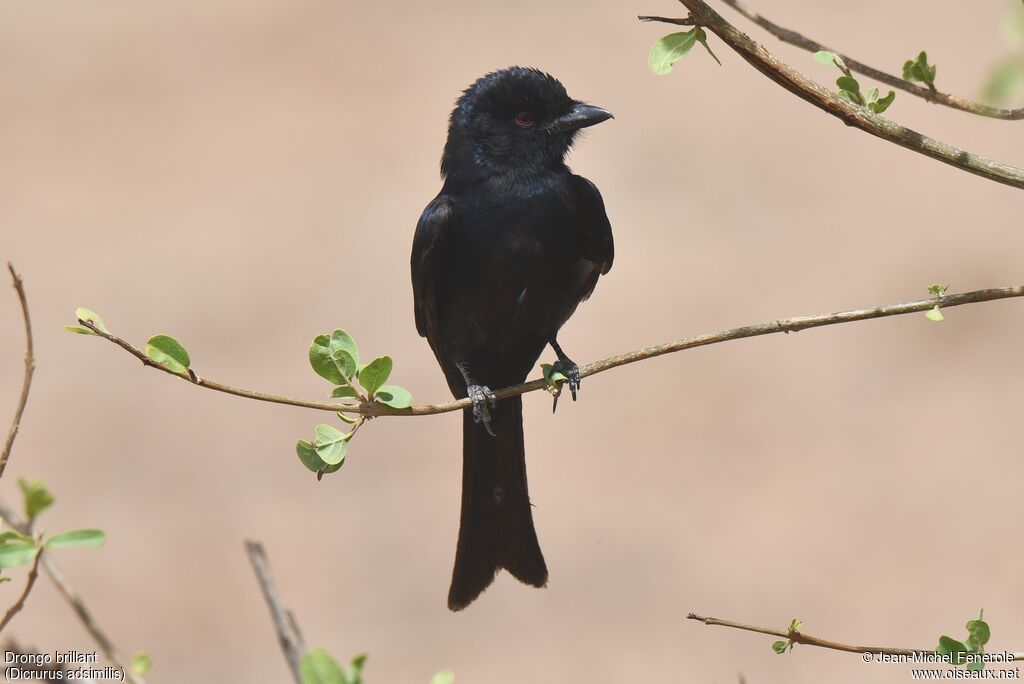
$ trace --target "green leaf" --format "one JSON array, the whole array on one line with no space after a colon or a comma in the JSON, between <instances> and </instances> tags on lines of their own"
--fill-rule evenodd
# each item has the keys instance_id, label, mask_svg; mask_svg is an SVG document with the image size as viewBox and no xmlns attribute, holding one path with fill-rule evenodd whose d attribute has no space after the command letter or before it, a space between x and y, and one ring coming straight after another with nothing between
<instances>
[{"instance_id":1,"label":"green leaf","mask_svg":"<svg viewBox=\"0 0 1024 684\"><path fill-rule=\"evenodd\" d=\"M8 530L0 533L0 545L6 544L15 541L19 541L31 543L35 543L33 537L21 533L14 530Z\"/></svg>"},{"instance_id":2,"label":"green leaf","mask_svg":"<svg viewBox=\"0 0 1024 684\"><path fill-rule=\"evenodd\" d=\"M903 68L903 77L905 80L922 82L934 89L934 82L936 74L936 66L928 64L926 51L921 51L915 59L905 61Z\"/></svg>"},{"instance_id":3,"label":"green leaf","mask_svg":"<svg viewBox=\"0 0 1024 684\"><path fill-rule=\"evenodd\" d=\"M837 86L842 90L848 91L852 93L859 93L860 86L858 81L854 77L844 75L839 77L836 81Z\"/></svg>"},{"instance_id":4,"label":"green leaf","mask_svg":"<svg viewBox=\"0 0 1024 684\"><path fill-rule=\"evenodd\" d=\"M147 341L145 349L146 355L155 362L174 373L183 374L187 372L190 365L190 359L188 353L179 341L170 336L161 334L152 337Z\"/></svg>"},{"instance_id":5,"label":"green leaf","mask_svg":"<svg viewBox=\"0 0 1024 684\"><path fill-rule=\"evenodd\" d=\"M61 533L50 537L46 542L46 546L53 549L60 548L92 547L95 548L102 547L105 543L106 539L105 534L102 530L96 529L79 529Z\"/></svg>"},{"instance_id":6,"label":"green leaf","mask_svg":"<svg viewBox=\"0 0 1024 684\"><path fill-rule=\"evenodd\" d=\"M789 626L789 632L797 632L803 624L803 621L797 618L793 618Z\"/></svg>"},{"instance_id":7,"label":"green leaf","mask_svg":"<svg viewBox=\"0 0 1024 684\"><path fill-rule=\"evenodd\" d=\"M23 495L25 513L31 523L37 516L37 515L49 507L54 503L55 499L53 495L42 481L38 480L31 482L19 478L18 483Z\"/></svg>"},{"instance_id":8,"label":"green leaf","mask_svg":"<svg viewBox=\"0 0 1024 684\"><path fill-rule=\"evenodd\" d=\"M903 79L909 81L919 80L915 78L913 70L914 66L914 60L907 60L903 66Z\"/></svg>"},{"instance_id":9,"label":"green leaf","mask_svg":"<svg viewBox=\"0 0 1024 684\"><path fill-rule=\"evenodd\" d=\"M336 329L329 335L323 334L318 336L313 340L309 352L309 359L312 367L317 374L337 385L343 385L354 376L359 365L358 349L354 340L344 330Z\"/></svg>"},{"instance_id":10,"label":"green leaf","mask_svg":"<svg viewBox=\"0 0 1024 684\"><path fill-rule=\"evenodd\" d=\"M131 662L131 669L136 675L143 676L151 669L152 663L151 657L147 651L138 651L133 656Z\"/></svg>"},{"instance_id":11,"label":"green leaf","mask_svg":"<svg viewBox=\"0 0 1024 684\"><path fill-rule=\"evenodd\" d=\"M836 55L830 51L818 51L813 54L814 59L827 66L838 66L836 59Z\"/></svg>"},{"instance_id":12,"label":"green leaf","mask_svg":"<svg viewBox=\"0 0 1024 684\"><path fill-rule=\"evenodd\" d=\"M890 90L887 96L870 103L868 105L872 112L879 114L883 112L892 104L895 99L896 95L894 91Z\"/></svg>"},{"instance_id":13,"label":"green leaf","mask_svg":"<svg viewBox=\"0 0 1024 684\"><path fill-rule=\"evenodd\" d=\"M352 417L342 411L338 411L336 414L340 420L348 424L352 424L357 423L358 417Z\"/></svg>"},{"instance_id":14,"label":"green leaf","mask_svg":"<svg viewBox=\"0 0 1024 684\"><path fill-rule=\"evenodd\" d=\"M363 653L356 656L351 660L348 675L349 684L363 684L362 671L364 665L368 657L368 654Z\"/></svg>"},{"instance_id":15,"label":"green leaf","mask_svg":"<svg viewBox=\"0 0 1024 684\"><path fill-rule=\"evenodd\" d=\"M296 446L296 452L303 465L309 470L313 472L319 472L326 464L321 460L313 446L308 441L302 440L298 440Z\"/></svg>"},{"instance_id":16,"label":"green leaf","mask_svg":"<svg viewBox=\"0 0 1024 684\"><path fill-rule=\"evenodd\" d=\"M967 621L966 626L971 636L982 646L988 643L991 634L989 625L981 619Z\"/></svg>"},{"instance_id":17,"label":"green leaf","mask_svg":"<svg viewBox=\"0 0 1024 684\"><path fill-rule=\"evenodd\" d=\"M335 472L341 468L345 462L344 458L340 463L331 465L326 463L322 469L322 474L330 474Z\"/></svg>"},{"instance_id":18,"label":"green leaf","mask_svg":"<svg viewBox=\"0 0 1024 684\"><path fill-rule=\"evenodd\" d=\"M412 396L410 392L402 387L394 385L383 385L376 393L375 400L379 401L393 408L400 409L407 408L412 405Z\"/></svg>"},{"instance_id":19,"label":"green leaf","mask_svg":"<svg viewBox=\"0 0 1024 684\"><path fill-rule=\"evenodd\" d=\"M789 645L789 641L779 641L773 642L772 647L773 651L778 654L783 654L787 652Z\"/></svg>"},{"instance_id":20,"label":"green leaf","mask_svg":"<svg viewBox=\"0 0 1024 684\"><path fill-rule=\"evenodd\" d=\"M330 425L320 424L315 427L316 440L313 446L319 458L327 465L336 465L341 463L345 457L347 450L347 442L351 435L350 433L344 433Z\"/></svg>"},{"instance_id":21,"label":"green leaf","mask_svg":"<svg viewBox=\"0 0 1024 684\"><path fill-rule=\"evenodd\" d=\"M859 95L846 90L841 90L838 92L839 96L840 96L855 104L860 104L860 100Z\"/></svg>"},{"instance_id":22,"label":"green leaf","mask_svg":"<svg viewBox=\"0 0 1024 684\"><path fill-rule=\"evenodd\" d=\"M648 63L652 72L657 75L665 75L672 71L673 65L690 51L697 40L696 29L688 31L670 34L661 38L652 45L649 55Z\"/></svg>"},{"instance_id":23,"label":"green leaf","mask_svg":"<svg viewBox=\"0 0 1024 684\"><path fill-rule=\"evenodd\" d=\"M953 664L961 664L965 661L968 650L965 644L950 637L944 635L939 638L939 644L936 650L939 654L951 656Z\"/></svg>"},{"instance_id":24,"label":"green leaf","mask_svg":"<svg viewBox=\"0 0 1024 684\"><path fill-rule=\"evenodd\" d=\"M542 375L548 387L555 387L563 382L568 381L568 377L558 371L553 370L552 364L541 364Z\"/></svg>"},{"instance_id":25,"label":"green leaf","mask_svg":"<svg viewBox=\"0 0 1024 684\"><path fill-rule=\"evenodd\" d=\"M350 684L336 661L323 649L318 648L305 653L300 662L300 677L302 684Z\"/></svg>"},{"instance_id":26,"label":"green leaf","mask_svg":"<svg viewBox=\"0 0 1024 684\"><path fill-rule=\"evenodd\" d=\"M34 542L16 541L12 541L5 544L0 545L0 568L11 568L21 566L33 561L38 550L37 546Z\"/></svg>"},{"instance_id":27,"label":"green leaf","mask_svg":"<svg viewBox=\"0 0 1024 684\"><path fill-rule=\"evenodd\" d=\"M454 672L450 670L442 671L435 674L430 681L430 684L454 684L455 680Z\"/></svg>"},{"instance_id":28,"label":"green leaf","mask_svg":"<svg viewBox=\"0 0 1024 684\"><path fill-rule=\"evenodd\" d=\"M333 389L331 394L332 398L358 398L358 395L352 387L347 385L342 385Z\"/></svg>"},{"instance_id":29,"label":"green leaf","mask_svg":"<svg viewBox=\"0 0 1024 684\"><path fill-rule=\"evenodd\" d=\"M388 356L383 356L375 359L363 367L358 374L358 378L359 382L366 391L370 397L386 382L391 373L393 366L393 360Z\"/></svg>"},{"instance_id":30,"label":"green leaf","mask_svg":"<svg viewBox=\"0 0 1024 684\"><path fill-rule=\"evenodd\" d=\"M721 66L722 64L718 57L715 54L710 47L707 41L707 35L702 27L696 27L696 38L698 42L700 42L713 59Z\"/></svg>"},{"instance_id":31,"label":"green leaf","mask_svg":"<svg viewBox=\"0 0 1024 684\"><path fill-rule=\"evenodd\" d=\"M97 313L85 308L77 308L75 314L77 320L89 322L99 330L110 334L104 323L103 319ZM66 329L83 334L95 335L95 333L87 328L79 326L66 326Z\"/></svg>"},{"instance_id":32,"label":"green leaf","mask_svg":"<svg viewBox=\"0 0 1024 684\"><path fill-rule=\"evenodd\" d=\"M944 316L940 311L939 305L935 305L932 309L928 311L925 315L929 320L937 322L944 320Z\"/></svg>"},{"instance_id":33,"label":"green leaf","mask_svg":"<svg viewBox=\"0 0 1024 684\"><path fill-rule=\"evenodd\" d=\"M948 289L949 285L934 284L928 287L928 292L933 295L942 297Z\"/></svg>"},{"instance_id":34,"label":"green leaf","mask_svg":"<svg viewBox=\"0 0 1024 684\"><path fill-rule=\"evenodd\" d=\"M871 87L865 94L865 99L869 104L874 102L878 99L879 91L878 87Z\"/></svg>"}]
</instances>

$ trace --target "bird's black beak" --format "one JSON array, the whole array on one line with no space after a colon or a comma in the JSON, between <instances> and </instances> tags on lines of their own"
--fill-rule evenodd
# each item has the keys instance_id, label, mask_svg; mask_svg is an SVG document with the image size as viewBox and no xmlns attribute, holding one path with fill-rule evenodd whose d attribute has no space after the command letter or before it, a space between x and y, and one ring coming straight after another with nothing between
<instances>
[{"instance_id":1,"label":"bird's black beak","mask_svg":"<svg viewBox=\"0 0 1024 684\"><path fill-rule=\"evenodd\" d=\"M558 133L576 130L598 124L614 117L610 112L600 107L583 103L576 103L568 113L555 119L545 127L549 133Z\"/></svg>"}]
</instances>

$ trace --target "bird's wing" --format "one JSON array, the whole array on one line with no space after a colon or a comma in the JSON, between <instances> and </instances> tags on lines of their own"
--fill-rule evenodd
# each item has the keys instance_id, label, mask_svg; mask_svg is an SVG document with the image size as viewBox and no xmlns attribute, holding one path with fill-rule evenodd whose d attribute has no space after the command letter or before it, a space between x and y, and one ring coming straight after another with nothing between
<instances>
[{"instance_id":1,"label":"bird's wing","mask_svg":"<svg viewBox=\"0 0 1024 684\"><path fill-rule=\"evenodd\" d=\"M411 266L417 332L422 336L427 336L428 322L432 317L434 280L438 265L441 243L451 224L454 214L453 201L447 196L439 194L424 210L417 224L412 247Z\"/></svg>"},{"instance_id":2,"label":"bird's wing","mask_svg":"<svg viewBox=\"0 0 1024 684\"><path fill-rule=\"evenodd\" d=\"M574 175L573 180L579 219L579 229L581 255L588 260L600 265L600 274L606 274L611 269L614 257L614 247L611 227L600 192L594 184L585 178Z\"/></svg>"}]
</instances>

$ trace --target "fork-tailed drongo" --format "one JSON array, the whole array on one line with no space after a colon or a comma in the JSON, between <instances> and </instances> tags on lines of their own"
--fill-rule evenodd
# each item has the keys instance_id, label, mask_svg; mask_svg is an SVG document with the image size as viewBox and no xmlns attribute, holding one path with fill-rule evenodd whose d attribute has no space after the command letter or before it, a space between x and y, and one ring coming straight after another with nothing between
<instances>
[{"instance_id":1,"label":"fork-tailed drongo","mask_svg":"<svg viewBox=\"0 0 1024 684\"><path fill-rule=\"evenodd\" d=\"M521 398L517 396L496 401L492 390L524 382L547 344L551 344L575 400L580 371L557 344L556 334L613 264L613 238L601 195L593 183L571 172L563 161L579 130L611 118L609 111L570 98L558 80L536 69L514 67L484 75L463 92L452 112L441 162L443 189L423 212L415 231L411 260L417 331L428 340L454 396L473 399L463 416L463 474L461 521L448 605L454 611L468 606L492 581L502 567L522 582L541 588L549 576L535 532L527 488Z\"/></svg>"}]
</instances>

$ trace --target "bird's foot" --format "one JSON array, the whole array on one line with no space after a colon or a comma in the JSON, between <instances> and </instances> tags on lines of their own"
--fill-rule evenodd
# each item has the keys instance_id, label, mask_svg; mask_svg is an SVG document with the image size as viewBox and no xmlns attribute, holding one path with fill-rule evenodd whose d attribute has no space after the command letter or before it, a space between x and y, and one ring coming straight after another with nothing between
<instances>
[{"instance_id":1,"label":"bird's foot","mask_svg":"<svg viewBox=\"0 0 1024 684\"><path fill-rule=\"evenodd\" d=\"M485 385L471 384L467 386L467 395L472 403L472 414L476 423L482 423L487 431L492 436L496 436L490 424L491 421L489 408L494 408L496 404L496 398L493 391Z\"/></svg>"},{"instance_id":2,"label":"bird's foot","mask_svg":"<svg viewBox=\"0 0 1024 684\"><path fill-rule=\"evenodd\" d=\"M553 364L551 368L553 372L559 372L568 379L564 382L569 388L573 401L577 401L577 393L581 385L581 379L579 366L565 355ZM554 395L553 414L557 408L558 395Z\"/></svg>"}]
</instances>

